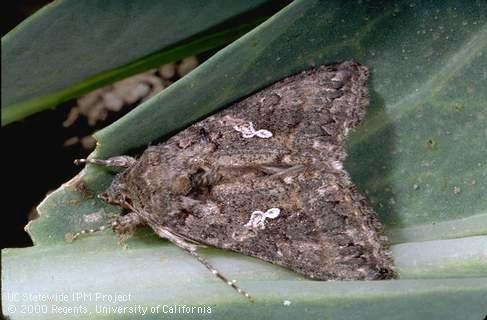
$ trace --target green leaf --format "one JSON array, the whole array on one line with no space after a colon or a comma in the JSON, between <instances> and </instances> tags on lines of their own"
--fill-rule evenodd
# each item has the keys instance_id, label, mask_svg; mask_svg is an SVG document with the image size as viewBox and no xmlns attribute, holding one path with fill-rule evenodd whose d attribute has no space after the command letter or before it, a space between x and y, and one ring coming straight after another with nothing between
<instances>
[{"instance_id":1,"label":"green leaf","mask_svg":"<svg viewBox=\"0 0 487 320\"><path fill-rule=\"evenodd\" d=\"M144 236L129 242L128 249L121 249L113 238L107 235L94 235L69 245L43 246L18 250L9 249L3 252L7 259L2 271L3 282L2 291L4 311L9 305L21 309L21 305L30 303L8 301L8 294L22 293L26 295L67 296L67 302L39 303L49 306L48 319L160 319L164 318L215 319L241 319L243 314L248 319L358 319L362 320L391 319L482 319L486 312L487 278L455 278L385 281L360 281L326 282L304 280L294 273L255 259L217 250L203 250L204 254L225 273L238 280L239 285L249 290L256 299L252 304L220 282L191 256L177 248L154 237ZM129 309L102 316L96 312L96 306L130 307L139 306L150 308L159 306L159 313L133 314ZM210 307L212 314L170 314L163 311L175 305ZM62 307L84 306L90 314L56 314L52 312L52 305ZM45 319L47 315L40 312L26 315L9 312L11 319ZM110 303L101 301L104 294L110 297L115 295L130 296L129 301ZM289 301L290 305L286 306L284 301Z\"/></svg>"},{"instance_id":2,"label":"green leaf","mask_svg":"<svg viewBox=\"0 0 487 320\"><path fill-rule=\"evenodd\" d=\"M350 156L346 165L358 187L367 194L381 218L393 243L392 250L401 280L366 282L320 282L306 280L289 271L255 259L214 249L202 252L214 265L254 295L256 302L251 304L218 281L190 256L145 230L129 240L127 249L122 249L110 232L85 237L72 244L64 243L64 233L97 226L118 209L76 192L72 181L51 194L39 207L42 216L28 226L36 245L32 248L4 250L2 297L9 292L104 292L112 294L133 294L132 304L155 307L159 304L211 305L214 311L211 315L188 315L195 318L236 318L245 313L250 318L399 319L483 319L487 297L487 165L486 154L487 84L485 51L487 47L487 3L481 2L446 1L438 2L356 2L303 0L294 2L251 32L236 41L159 95L145 102L119 121L96 134L99 144L93 156L106 157L122 153L174 132L204 116L283 77L310 66L353 58L368 66L371 73L371 104L367 118L349 141ZM99 168L87 167L79 176L95 195L110 183L111 175ZM116 315L110 318L134 317L130 314ZM4 299L4 305L19 305ZM95 302L85 302L91 309ZM165 316L186 317L180 314Z\"/></svg>"},{"instance_id":3,"label":"green leaf","mask_svg":"<svg viewBox=\"0 0 487 320\"><path fill-rule=\"evenodd\" d=\"M40 10L2 38L2 126L30 115L50 108L102 86L148 69L192 55L223 46L250 30L263 20L250 15L239 19L237 25L230 22L270 0L237 1L229 3L216 0L202 2L196 1L138 1L134 2L118 1L82 1L66 0L52 3ZM225 29L217 27L223 23L227 25Z\"/></svg>"}]
</instances>

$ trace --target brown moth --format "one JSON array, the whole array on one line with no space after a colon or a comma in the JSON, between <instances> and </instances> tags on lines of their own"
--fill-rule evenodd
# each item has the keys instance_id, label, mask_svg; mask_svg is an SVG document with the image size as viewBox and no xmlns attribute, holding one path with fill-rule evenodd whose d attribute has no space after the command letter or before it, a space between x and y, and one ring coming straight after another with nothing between
<instances>
[{"instance_id":1,"label":"brown moth","mask_svg":"<svg viewBox=\"0 0 487 320\"><path fill-rule=\"evenodd\" d=\"M148 226L161 237L192 253L216 275L243 294L249 295L220 274L197 253L198 243L234 251L291 269L310 278L320 280L387 279L396 277L382 226L364 197L357 189L342 165L347 155L344 143L349 132L358 125L365 115L368 104L368 69L353 60L341 63L317 67L286 78L189 127L161 144L147 148L137 160L126 156L116 157L106 160L85 160L81 161L126 169L115 176L111 186L100 197L128 209L129 213L115 219L110 226L119 235L131 234L137 226Z\"/></svg>"}]
</instances>

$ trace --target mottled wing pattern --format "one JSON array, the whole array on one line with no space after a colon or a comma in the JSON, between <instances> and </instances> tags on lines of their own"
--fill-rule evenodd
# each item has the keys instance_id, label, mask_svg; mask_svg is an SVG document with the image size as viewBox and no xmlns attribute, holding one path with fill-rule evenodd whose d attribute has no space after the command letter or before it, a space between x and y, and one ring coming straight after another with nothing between
<instances>
[{"instance_id":1,"label":"mottled wing pattern","mask_svg":"<svg viewBox=\"0 0 487 320\"><path fill-rule=\"evenodd\" d=\"M334 279L372 279L393 277L392 265L381 226L369 205L353 184L342 165L346 156L344 140L348 134L364 117L368 103L367 68L355 62L349 61L343 63L318 67L287 78L197 123L158 146L149 148L142 156L138 164L126 173L130 185L134 207L151 214L146 219L149 225L158 224L167 226L176 233L201 243L232 250L289 268L309 277L323 280ZM147 173L148 164L160 174ZM273 208L280 209L270 214L265 212ZM170 192L160 192L169 186Z\"/></svg>"}]
</instances>

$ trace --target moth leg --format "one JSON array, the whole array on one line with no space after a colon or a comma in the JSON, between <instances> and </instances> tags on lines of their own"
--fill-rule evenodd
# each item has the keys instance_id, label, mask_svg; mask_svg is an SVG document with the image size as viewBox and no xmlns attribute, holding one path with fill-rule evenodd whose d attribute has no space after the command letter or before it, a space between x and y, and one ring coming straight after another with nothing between
<instances>
[{"instance_id":1,"label":"moth leg","mask_svg":"<svg viewBox=\"0 0 487 320\"><path fill-rule=\"evenodd\" d=\"M161 237L169 240L174 244L188 252L198 260L202 264L213 274L228 285L232 287L236 291L240 294L244 295L247 298L253 303L253 300L249 293L240 288L236 285L234 281L231 281L223 275L216 269L203 257L197 252L198 245L188 242L178 235L174 233L167 228L155 225L151 225L152 229Z\"/></svg>"},{"instance_id":2,"label":"moth leg","mask_svg":"<svg viewBox=\"0 0 487 320\"><path fill-rule=\"evenodd\" d=\"M118 216L110 221L110 225L112 229L119 237L119 242L122 244L129 238L133 235L137 227L143 224L142 220L139 215L135 212L130 212L127 214L122 216Z\"/></svg>"},{"instance_id":3,"label":"moth leg","mask_svg":"<svg viewBox=\"0 0 487 320\"><path fill-rule=\"evenodd\" d=\"M75 233L66 233L65 236L65 240L68 242L72 242L78 238L82 235L92 233L98 232L106 230L110 228L110 225L103 225L99 227L92 229L87 229L81 230Z\"/></svg>"},{"instance_id":4,"label":"moth leg","mask_svg":"<svg viewBox=\"0 0 487 320\"><path fill-rule=\"evenodd\" d=\"M128 168L133 165L136 161L136 159L132 157L128 156L114 156L116 157L112 157L105 160L99 159L77 159L73 162L77 165L89 163L107 167L110 167L118 169L124 169Z\"/></svg>"}]
</instances>

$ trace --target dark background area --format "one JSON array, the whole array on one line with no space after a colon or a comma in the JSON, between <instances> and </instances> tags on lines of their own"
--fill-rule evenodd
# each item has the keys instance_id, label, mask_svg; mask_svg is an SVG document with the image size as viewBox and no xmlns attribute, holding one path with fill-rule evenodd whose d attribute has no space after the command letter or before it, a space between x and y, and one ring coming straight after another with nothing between
<instances>
[{"instance_id":1,"label":"dark background area","mask_svg":"<svg viewBox=\"0 0 487 320\"><path fill-rule=\"evenodd\" d=\"M100 122L95 126L89 126L86 118L82 117L71 127L66 128L62 125L75 101L69 101L50 110L33 115L19 122L12 123L2 128L2 142L5 154L2 158L2 182L4 186L0 238L0 248L32 246L32 241L24 229L30 217L36 217L35 208L45 197L49 192L54 190L77 174L81 169L73 164L74 159L85 158L91 151L82 148L80 144L68 147L63 145L68 138L75 136L83 137L89 135L126 114L132 108L125 108L119 113L110 113L106 121ZM2 3L2 37L29 16L49 2L45 0L27 0L23 1L13 1ZM11 6L6 6L8 2Z\"/></svg>"},{"instance_id":2,"label":"dark background area","mask_svg":"<svg viewBox=\"0 0 487 320\"><path fill-rule=\"evenodd\" d=\"M53 0L9 0L1 2L1 30L2 36L6 34L26 18L46 4L51 2Z\"/></svg>"}]
</instances>

